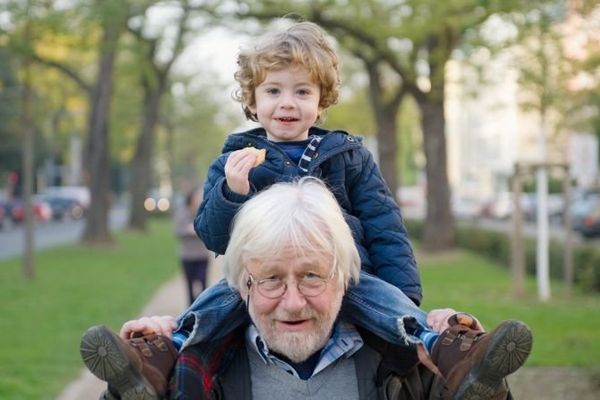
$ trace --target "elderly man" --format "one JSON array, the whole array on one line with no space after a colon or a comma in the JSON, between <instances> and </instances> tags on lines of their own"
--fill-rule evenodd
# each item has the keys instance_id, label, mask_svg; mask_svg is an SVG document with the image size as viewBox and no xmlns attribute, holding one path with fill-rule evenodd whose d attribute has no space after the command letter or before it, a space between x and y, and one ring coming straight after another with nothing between
<instances>
[{"instance_id":1,"label":"elderly man","mask_svg":"<svg viewBox=\"0 0 600 400\"><path fill-rule=\"evenodd\" d=\"M202 316L191 313L181 320L192 332L179 356L172 348L171 342L160 335L150 335L124 342L103 327L95 327L85 334L82 343L82 355L91 371L110 383L105 398L117 398L116 393L127 399L159 398L153 388L175 399L430 399L454 398L467 399L502 399L511 398L503 378L523 364L523 359L515 361L510 358L528 356L531 344L530 332L518 321L506 321L489 334L475 330L456 316L451 319L451 328L444 332L430 357L417 344L401 347L392 345L338 318L346 287L359 278L360 259L350 230L335 199L322 183L313 178L304 178L297 182L276 184L247 202L237 215L224 261L224 273L228 282L245 300L251 322L219 340L195 343L194 327L201 323ZM121 337L128 337L130 333L153 331L169 338L175 322L171 317L152 317L126 323L121 330ZM165 378L175 357L176 362L167 390ZM165 368L161 371L148 368L148 364L159 365L162 357ZM153 363L144 363L143 357L155 357ZM86 348L91 355L86 360Z\"/></svg>"}]
</instances>

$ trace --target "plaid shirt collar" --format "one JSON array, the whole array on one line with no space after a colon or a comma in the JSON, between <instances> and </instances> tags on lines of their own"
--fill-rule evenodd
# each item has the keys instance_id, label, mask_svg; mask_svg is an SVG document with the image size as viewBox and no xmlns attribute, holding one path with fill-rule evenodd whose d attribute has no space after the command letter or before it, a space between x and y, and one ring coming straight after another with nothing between
<instances>
[{"instance_id":1,"label":"plaid shirt collar","mask_svg":"<svg viewBox=\"0 0 600 400\"><path fill-rule=\"evenodd\" d=\"M321 356L313 372L311 377L323 370L340 358L349 358L359 350L364 344L363 340L354 325L341 321L337 321L334 325L331 337L321 351ZM275 365L281 368L287 372L299 378L298 374L290 364L271 354L265 343L259 334L257 329L254 324L250 324L246 331L246 341L252 350L256 352L267 365Z\"/></svg>"}]
</instances>

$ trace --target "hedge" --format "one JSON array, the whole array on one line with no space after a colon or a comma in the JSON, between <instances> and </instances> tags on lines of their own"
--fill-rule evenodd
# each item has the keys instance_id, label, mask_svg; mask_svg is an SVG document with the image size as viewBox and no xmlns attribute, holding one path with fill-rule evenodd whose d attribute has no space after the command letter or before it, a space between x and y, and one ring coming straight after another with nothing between
<instances>
[{"instance_id":1,"label":"hedge","mask_svg":"<svg viewBox=\"0 0 600 400\"><path fill-rule=\"evenodd\" d=\"M458 225L456 229L456 242L457 246L485 256L497 262L506 268L510 268L511 262L511 245L509 236L505 233L467 225ZM589 292L600 292L600 250L590 244L573 244L574 283L583 290ZM564 275L563 268L563 244L551 239L549 247L549 261L550 275L552 279L563 280ZM526 238L524 243L526 270L530 275L535 275L536 263L536 244L534 239ZM423 220L404 220L410 237L419 240L423 237Z\"/></svg>"}]
</instances>

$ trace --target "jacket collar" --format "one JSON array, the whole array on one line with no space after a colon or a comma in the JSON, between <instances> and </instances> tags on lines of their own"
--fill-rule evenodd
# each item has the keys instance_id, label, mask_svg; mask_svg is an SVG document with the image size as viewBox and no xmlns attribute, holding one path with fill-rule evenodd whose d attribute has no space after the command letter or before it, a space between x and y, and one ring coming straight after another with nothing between
<instances>
[{"instance_id":1,"label":"jacket collar","mask_svg":"<svg viewBox=\"0 0 600 400\"><path fill-rule=\"evenodd\" d=\"M251 146L257 146L266 147L267 143L271 143L267 138L265 129L260 127L232 134L228 136L224 144L222 152L225 153ZM342 131L332 131L314 126L309 129L309 136L316 135L324 137L332 133L342 134L348 137L349 133Z\"/></svg>"}]
</instances>

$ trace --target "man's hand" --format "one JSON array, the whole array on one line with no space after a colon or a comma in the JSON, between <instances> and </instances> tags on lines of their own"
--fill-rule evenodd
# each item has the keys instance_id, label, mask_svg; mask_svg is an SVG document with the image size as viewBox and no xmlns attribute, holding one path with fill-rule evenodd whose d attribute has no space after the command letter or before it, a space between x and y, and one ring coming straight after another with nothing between
<instances>
[{"instance_id":1,"label":"man's hand","mask_svg":"<svg viewBox=\"0 0 600 400\"><path fill-rule=\"evenodd\" d=\"M448 318L457 312L453 309L449 308L443 309L435 309L428 312L427 318L427 322L430 327L436 332L440 333L449 327Z\"/></svg>"},{"instance_id":2,"label":"man's hand","mask_svg":"<svg viewBox=\"0 0 600 400\"><path fill-rule=\"evenodd\" d=\"M449 308L443 309L435 309L430 311L427 316L427 322L430 327L436 332L440 333L449 328L448 318L458 312L453 309ZM477 325L475 329L480 330L484 330L480 322L474 317L473 317Z\"/></svg>"},{"instance_id":3,"label":"man's hand","mask_svg":"<svg viewBox=\"0 0 600 400\"><path fill-rule=\"evenodd\" d=\"M228 158L224 168L227 185L231 191L238 194L247 195L250 191L250 186L248 177L250 170L254 167L258 157L256 149L249 147L231 153Z\"/></svg>"},{"instance_id":4,"label":"man's hand","mask_svg":"<svg viewBox=\"0 0 600 400\"><path fill-rule=\"evenodd\" d=\"M141 333L142 335L146 335L154 333L164 336L170 339L172 336L172 332L177 328L177 324L175 318L171 316L153 316L151 317L145 317L135 320L130 320L123 324L119 333L119 336L125 340L130 339L133 334L137 333Z\"/></svg>"}]
</instances>

